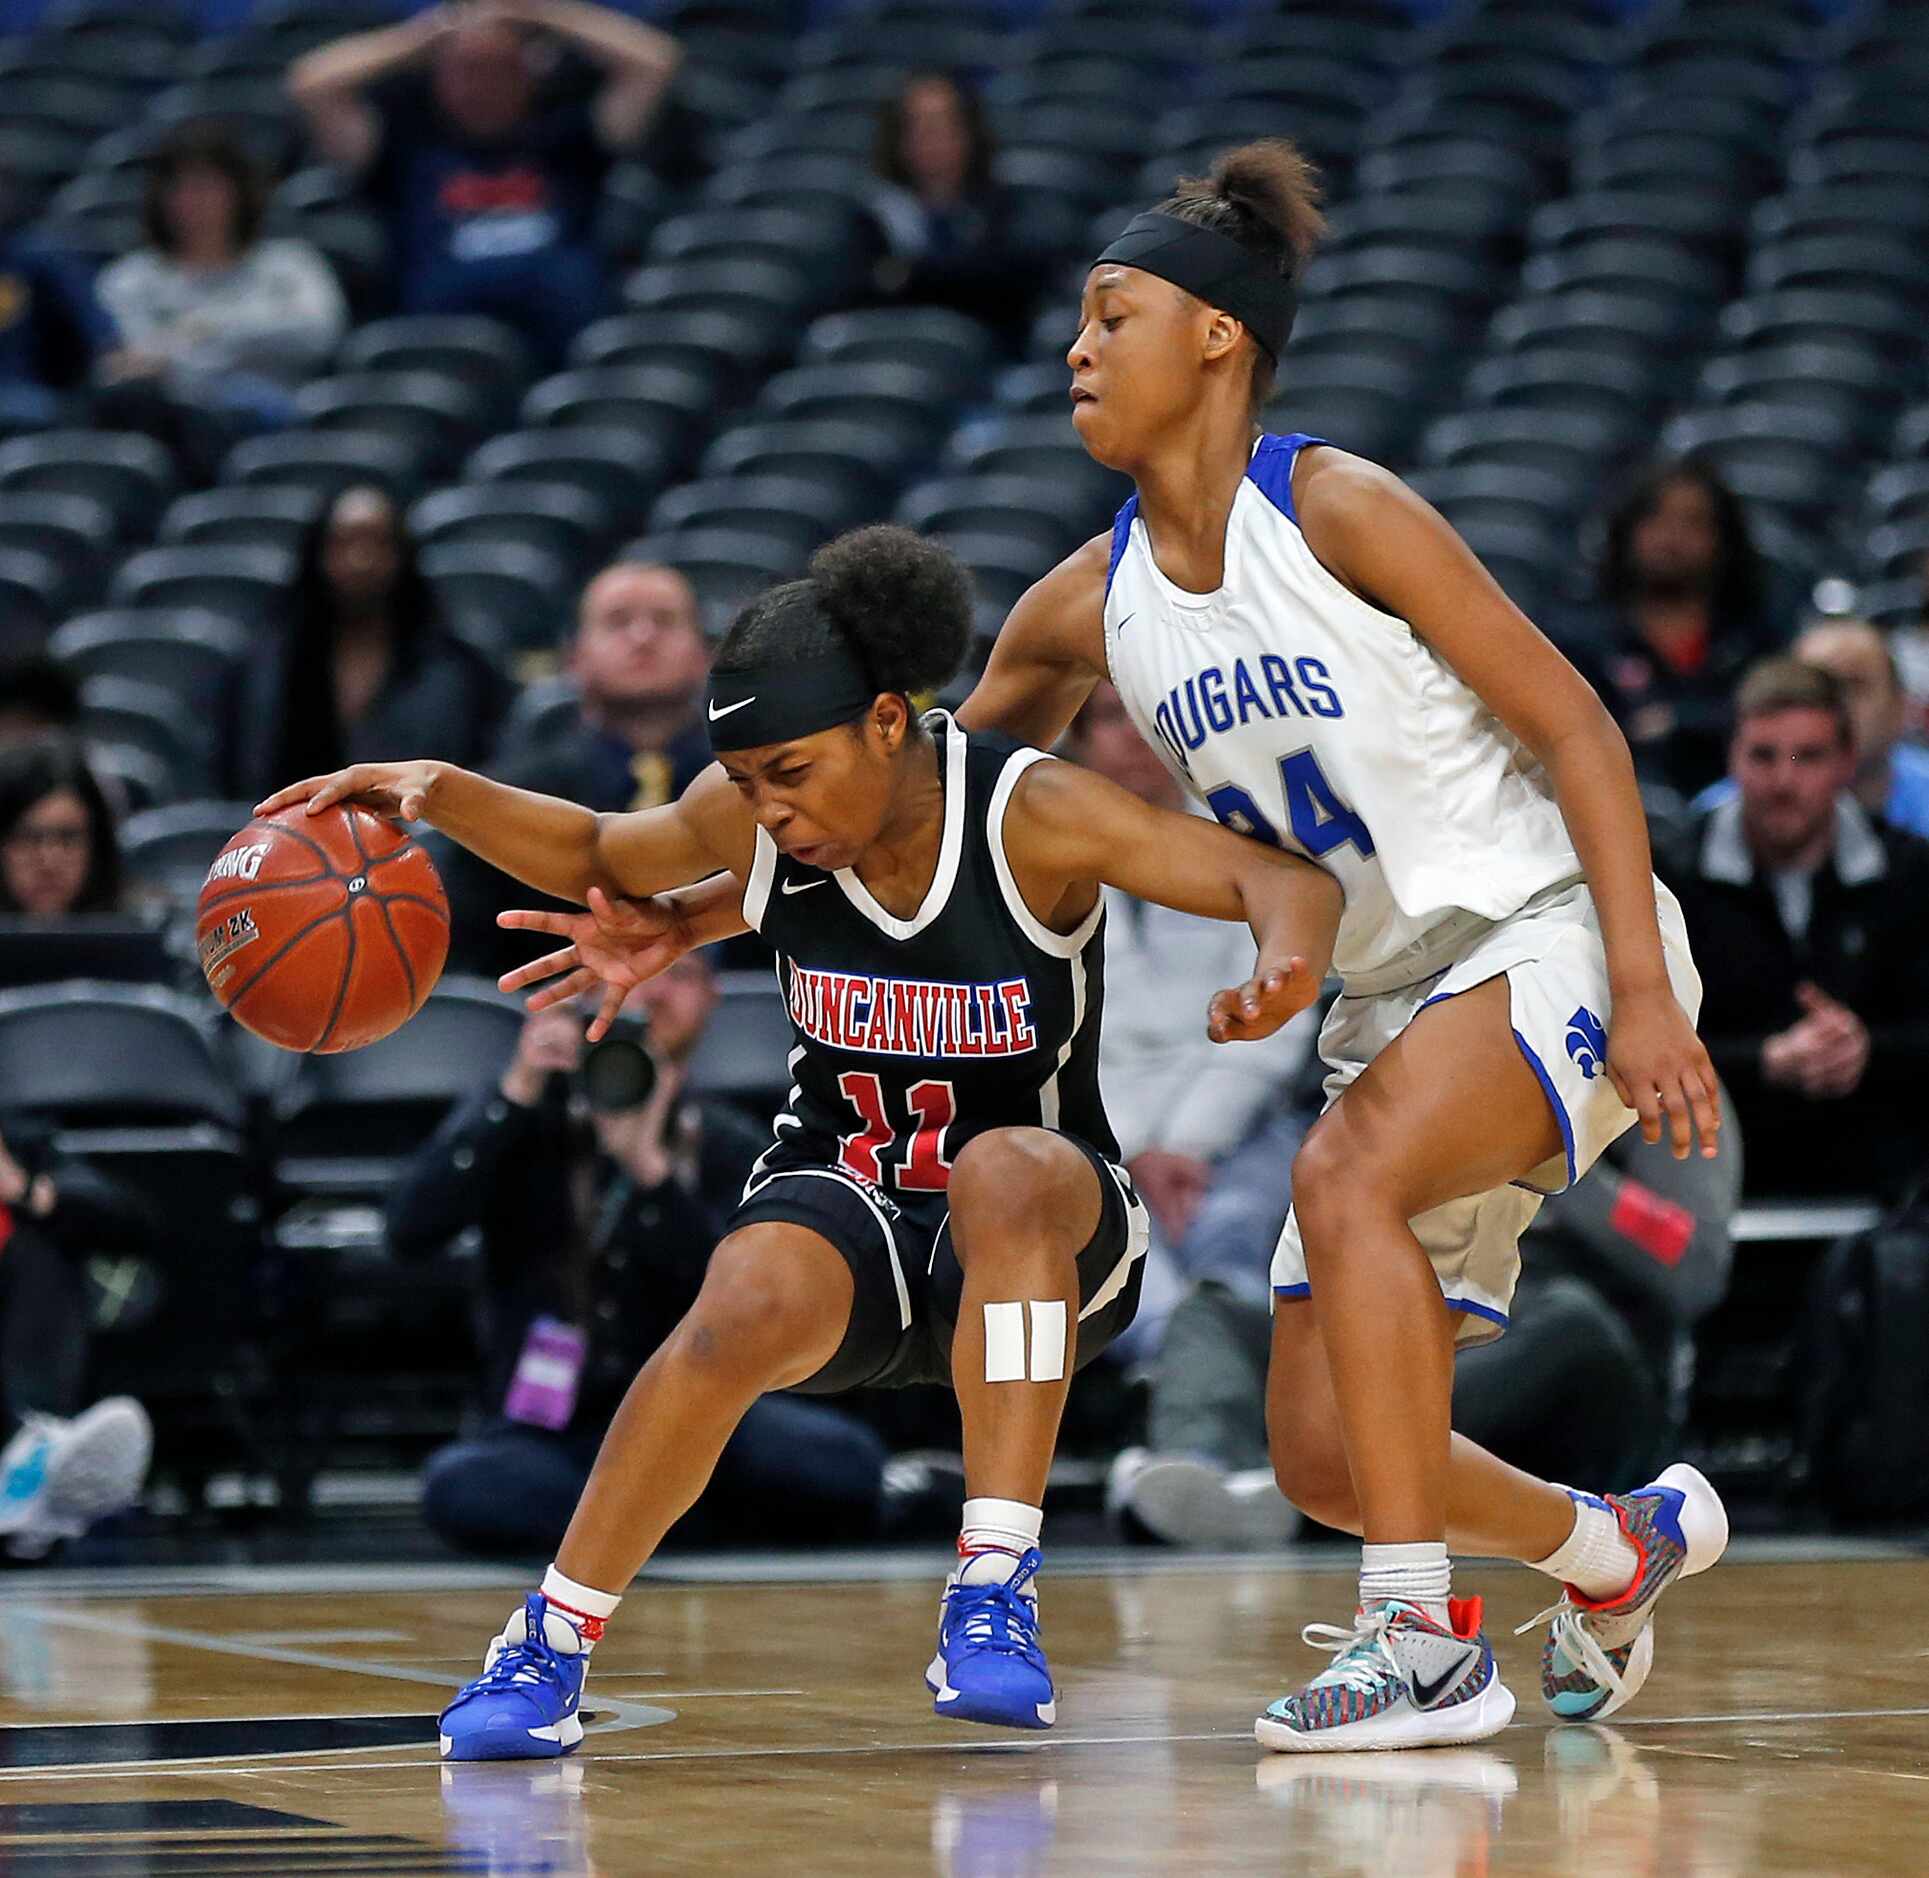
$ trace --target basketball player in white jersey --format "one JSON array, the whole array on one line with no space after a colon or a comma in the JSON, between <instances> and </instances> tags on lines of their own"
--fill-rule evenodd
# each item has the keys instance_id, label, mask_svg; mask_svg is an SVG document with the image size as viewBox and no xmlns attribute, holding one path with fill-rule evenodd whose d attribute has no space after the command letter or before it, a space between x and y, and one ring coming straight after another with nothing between
<instances>
[{"instance_id":1,"label":"basketball player in white jersey","mask_svg":"<svg viewBox=\"0 0 1929 1878\"><path fill-rule=\"evenodd\" d=\"M1019 601L960 720L1048 747L1106 675L1171 768L1237 832L1314 859L1345 891L1335 963L1344 985L1322 1035L1329 1105L1294 1161L1294 1210L1276 1251L1268 1429L1280 1488L1313 1517L1365 1539L1355 1621L1306 1632L1334 1661L1258 1718L1259 1741L1285 1751L1416 1746L1477 1740L1504 1727L1515 1709L1481 1629L1480 1600L1451 1598L1449 1550L1519 1559L1561 1582L1542 1659L1543 1696L1562 1718L1600 1719L1629 1701L1649 1674L1658 1594L1719 1558L1728 1524L1714 1489L1687 1465L1630 1492L1597 1496L1534 1480L1449 1431L1453 1352L1505 1329L1524 1225L1638 1118L1646 1139L1712 1155L1720 1121L1715 1073L1692 1027L1701 992L1674 898L1656 881L1627 745L1588 685L1509 600L1441 518L1386 470L1313 438L1261 434L1303 266L1323 227L1312 169L1288 143L1240 148L1131 225L1090 269L1071 351L1073 422L1089 454L1135 481L1115 528L1070 557ZM660 912L582 921L575 985L655 967ZM676 945L737 929L702 889L679 910ZM1209 1020L1217 1036L1238 1013L1220 1001Z\"/></svg>"}]
</instances>

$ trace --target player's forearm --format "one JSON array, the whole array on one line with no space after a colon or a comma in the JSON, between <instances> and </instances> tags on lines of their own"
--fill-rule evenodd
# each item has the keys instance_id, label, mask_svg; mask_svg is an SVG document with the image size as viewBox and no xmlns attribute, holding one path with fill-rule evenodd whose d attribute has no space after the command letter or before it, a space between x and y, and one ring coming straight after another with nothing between
<instances>
[{"instance_id":1,"label":"player's forearm","mask_svg":"<svg viewBox=\"0 0 1929 1878\"><path fill-rule=\"evenodd\" d=\"M1544 759L1572 842L1585 870L1603 935L1611 988L1616 1000L1670 989L1656 913L1652 857L1644 813L1626 740L1603 708L1597 722L1571 732Z\"/></svg>"},{"instance_id":2,"label":"player's forearm","mask_svg":"<svg viewBox=\"0 0 1929 1878\"><path fill-rule=\"evenodd\" d=\"M599 853L602 818L589 809L561 799L509 786L455 766L437 768L428 790L423 819L472 853L525 885L558 898L582 904L593 884L615 895L624 891L604 870Z\"/></svg>"},{"instance_id":3,"label":"player's forearm","mask_svg":"<svg viewBox=\"0 0 1929 1878\"><path fill-rule=\"evenodd\" d=\"M695 884L657 896L674 911L690 950L719 942L751 930L742 913L743 884L731 873L721 873Z\"/></svg>"},{"instance_id":4,"label":"player's forearm","mask_svg":"<svg viewBox=\"0 0 1929 1878\"><path fill-rule=\"evenodd\" d=\"M289 69L286 88L298 104L306 105L334 93L353 92L405 66L424 55L446 28L443 10L435 7L398 25L356 35L325 45L295 61Z\"/></svg>"}]
</instances>

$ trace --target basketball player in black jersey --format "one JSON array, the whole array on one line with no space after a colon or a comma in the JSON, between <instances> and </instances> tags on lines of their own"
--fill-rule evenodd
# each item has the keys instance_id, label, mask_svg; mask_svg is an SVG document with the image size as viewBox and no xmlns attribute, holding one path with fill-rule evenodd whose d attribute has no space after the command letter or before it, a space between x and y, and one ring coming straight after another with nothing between
<instances>
[{"instance_id":1,"label":"basketball player in black jersey","mask_svg":"<svg viewBox=\"0 0 1929 1878\"><path fill-rule=\"evenodd\" d=\"M437 828L536 889L608 910L609 896L654 896L727 870L740 883L743 917L772 941L795 1035L791 1095L689 1315L642 1370L613 1422L555 1564L442 1719L443 1754L460 1759L558 1755L576 1744L585 1659L630 1580L701 1490L737 1420L760 1392L951 1380L963 1415L967 1493L958 1569L947 1587L929 1681L938 1714L1032 1728L1051 1725L1056 1693L1037 1636L1040 1505L1069 1378L1132 1319L1147 1228L1098 1097L1096 1061L1103 981L1101 883L1195 914L1249 922L1259 950L1253 979L1215 999L1210 1028L1226 1042L1268 1035L1313 998L1329 962L1341 894L1324 872L1197 818L1156 810L1097 775L911 707L908 694L944 683L960 663L972 619L967 579L949 553L899 528L870 528L821 549L807 575L753 601L724 640L707 707L717 764L668 807L603 817L432 761L360 766L283 789L262 811L352 799ZM567 916L514 915L505 922L554 930Z\"/></svg>"}]
</instances>

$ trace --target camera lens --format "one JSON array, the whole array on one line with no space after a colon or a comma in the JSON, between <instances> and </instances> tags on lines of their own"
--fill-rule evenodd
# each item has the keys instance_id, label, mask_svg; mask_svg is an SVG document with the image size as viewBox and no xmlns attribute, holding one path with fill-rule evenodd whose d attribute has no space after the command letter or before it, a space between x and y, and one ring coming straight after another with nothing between
<instances>
[{"instance_id":1,"label":"camera lens","mask_svg":"<svg viewBox=\"0 0 1929 1878\"><path fill-rule=\"evenodd\" d=\"M608 1037L586 1049L578 1072L584 1100L594 1114L620 1113L646 1104L656 1084L656 1065L645 1048L631 1039Z\"/></svg>"}]
</instances>

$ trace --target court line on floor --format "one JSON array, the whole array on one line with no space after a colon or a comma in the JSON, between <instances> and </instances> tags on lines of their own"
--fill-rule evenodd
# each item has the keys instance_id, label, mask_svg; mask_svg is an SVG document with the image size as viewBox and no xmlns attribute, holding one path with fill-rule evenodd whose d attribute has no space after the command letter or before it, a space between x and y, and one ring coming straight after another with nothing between
<instances>
[{"instance_id":1,"label":"court line on floor","mask_svg":"<svg viewBox=\"0 0 1929 1878\"><path fill-rule=\"evenodd\" d=\"M1208 1742L1251 1742L1250 1729L1161 1734L1057 1735L1040 1740L920 1741L769 1747L740 1746L601 1753L586 1758L596 1765L782 1758L839 1758L900 1754L953 1754L977 1758L992 1755L1040 1755L1071 1748L1130 1745L1161 1746ZM0 1786L38 1779L73 1781L171 1775L240 1776L331 1771L335 1761L261 1763L277 1758L265 1755L183 1763L118 1763L95 1767L71 1764L54 1768L0 1771ZM1610 1728L1622 1729L1704 1725L1790 1725L1814 1721L1905 1718L1929 1715L1929 1705L1895 1708L1635 1718L1617 1716ZM424 1768L440 1762L416 1759L356 1763L357 1772ZM1493 1742L1504 1742L1507 1733L1547 1733L1569 1724L1539 1719L1516 1723Z\"/></svg>"}]
</instances>

